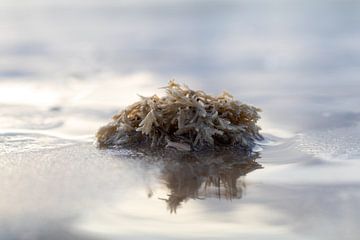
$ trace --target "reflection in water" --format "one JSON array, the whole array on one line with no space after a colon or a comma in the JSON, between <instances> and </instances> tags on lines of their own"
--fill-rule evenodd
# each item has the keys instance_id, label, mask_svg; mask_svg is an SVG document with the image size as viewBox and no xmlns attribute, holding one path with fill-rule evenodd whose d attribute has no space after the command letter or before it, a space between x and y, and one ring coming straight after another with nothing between
<instances>
[{"instance_id":1,"label":"reflection in water","mask_svg":"<svg viewBox=\"0 0 360 240\"><path fill-rule=\"evenodd\" d=\"M168 208L173 214L181 204L189 199L203 199L209 197L213 197L222 198L230 200L234 198L241 198L245 187L245 181L241 177L257 169L262 168L260 164L255 161L259 156L259 154L243 154L235 153L231 152L218 152L210 154L187 154L173 155L170 159L166 158L164 167L161 173L161 179L169 191L168 198L160 198L167 202Z\"/></svg>"}]
</instances>

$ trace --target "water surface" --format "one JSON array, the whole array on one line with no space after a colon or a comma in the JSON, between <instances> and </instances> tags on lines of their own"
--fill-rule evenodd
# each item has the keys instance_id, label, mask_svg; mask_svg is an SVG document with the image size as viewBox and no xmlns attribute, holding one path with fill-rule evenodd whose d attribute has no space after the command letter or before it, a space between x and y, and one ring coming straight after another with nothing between
<instances>
[{"instance_id":1,"label":"water surface","mask_svg":"<svg viewBox=\"0 0 360 240\"><path fill-rule=\"evenodd\" d=\"M56 1L32 0L25 3L3 0L0 4L0 138L0 239L70 239L74 240L125 239L358 239L360 218L360 113L359 109L360 69L360 4L356 1L142 1ZM120 109L138 98L137 94L152 95L173 78L194 88L217 94L226 89L240 100L262 108L261 128L266 140L260 143L261 152L248 156L240 156L227 153L199 157L179 156L158 158L126 150L117 151L99 150L94 146L94 132Z\"/></svg>"}]
</instances>

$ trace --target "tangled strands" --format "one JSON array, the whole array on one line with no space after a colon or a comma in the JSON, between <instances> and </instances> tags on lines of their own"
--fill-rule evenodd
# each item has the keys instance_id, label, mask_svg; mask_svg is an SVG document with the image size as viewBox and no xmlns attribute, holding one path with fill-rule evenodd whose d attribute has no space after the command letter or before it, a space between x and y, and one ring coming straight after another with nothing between
<instances>
[{"instance_id":1,"label":"tangled strands","mask_svg":"<svg viewBox=\"0 0 360 240\"><path fill-rule=\"evenodd\" d=\"M217 97L209 95L202 91L195 91L184 85L181 86L174 81L170 81L167 87L164 87L166 95L162 97L155 95L151 97L141 97L141 100L127 107L114 116L111 122L99 129L96 136L99 147L106 148L112 148L120 146L125 146L129 147L143 145L149 146L152 148L158 148L171 147L181 151L198 151L206 149L211 149L233 147L239 147L245 150L251 150L255 144L254 141L263 137L259 134L260 127L256 125L260 117L259 115L260 109L255 107L244 104L234 99L233 96L226 92Z\"/></svg>"}]
</instances>

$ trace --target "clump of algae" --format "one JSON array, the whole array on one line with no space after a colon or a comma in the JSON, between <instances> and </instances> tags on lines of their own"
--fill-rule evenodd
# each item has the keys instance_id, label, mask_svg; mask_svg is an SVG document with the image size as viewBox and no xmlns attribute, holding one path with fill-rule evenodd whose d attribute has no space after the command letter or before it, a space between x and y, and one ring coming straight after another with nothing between
<instances>
[{"instance_id":1,"label":"clump of algae","mask_svg":"<svg viewBox=\"0 0 360 240\"><path fill-rule=\"evenodd\" d=\"M260 117L259 115L260 109L240 102L234 99L233 96L226 92L217 97L209 95L202 91L195 91L184 85L179 85L174 81L170 81L167 87L165 87L166 95L160 98L156 95L149 97L141 97L140 101L136 102L113 116L112 121L99 129L96 135L99 148L115 148L120 146L131 147L148 146L154 149L159 149L169 147L174 148L180 151L193 151L212 150L228 148L239 148L250 152L255 144L254 141L263 137L259 134L260 127L256 125Z\"/></svg>"}]
</instances>

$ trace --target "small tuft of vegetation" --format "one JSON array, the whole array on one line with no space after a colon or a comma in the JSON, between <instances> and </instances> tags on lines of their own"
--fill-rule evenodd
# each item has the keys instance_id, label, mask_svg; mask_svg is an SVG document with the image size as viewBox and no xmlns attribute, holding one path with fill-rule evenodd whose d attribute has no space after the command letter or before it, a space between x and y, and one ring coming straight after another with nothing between
<instances>
[{"instance_id":1,"label":"small tuft of vegetation","mask_svg":"<svg viewBox=\"0 0 360 240\"><path fill-rule=\"evenodd\" d=\"M255 144L255 140L263 138L259 133L260 127L256 124L260 117L259 115L260 109L240 102L235 100L233 96L226 92L217 97L209 95L202 91L195 91L184 85L179 85L174 81L170 81L167 87L164 88L166 92L165 96L159 97L156 95L149 97L141 97L141 100L127 107L114 116L111 122L99 129L96 135L99 147L112 148L120 146L125 146L129 147L142 145L154 148L163 148L167 147L174 148L180 151L198 151L211 149L235 147L250 151Z\"/></svg>"}]
</instances>

